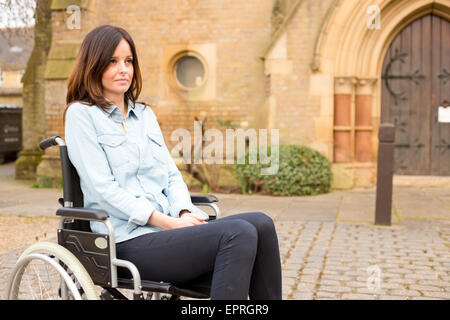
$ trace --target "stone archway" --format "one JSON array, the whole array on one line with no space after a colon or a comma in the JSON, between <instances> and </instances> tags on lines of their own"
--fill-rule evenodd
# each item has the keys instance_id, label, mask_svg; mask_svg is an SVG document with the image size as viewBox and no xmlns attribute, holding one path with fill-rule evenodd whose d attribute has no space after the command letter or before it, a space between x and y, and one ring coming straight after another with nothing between
<instances>
[{"instance_id":1,"label":"stone archway","mask_svg":"<svg viewBox=\"0 0 450 320\"><path fill-rule=\"evenodd\" d=\"M378 129L381 119L381 95L382 83L381 78L384 57L392 41L402 29L416 19L431 13L449 19L450 0L422 0L414 1L402 0L398 1L380 0L369 3L347 0L336 0L331 11L326 17L316 43L314 55L311 65L314 72L312 83L326 81L331 84L328 94L334 99L323 99L321 106L323 113L332 113L334 118L333 133L333 168L338 180L348 181L344 187L351 187L357 185L372 185L375 180L378 134ZM369 16L367 12L369 5L377 5L380 11L380 28L367 28L367 22Z\"/></svg>"}]
</instances>

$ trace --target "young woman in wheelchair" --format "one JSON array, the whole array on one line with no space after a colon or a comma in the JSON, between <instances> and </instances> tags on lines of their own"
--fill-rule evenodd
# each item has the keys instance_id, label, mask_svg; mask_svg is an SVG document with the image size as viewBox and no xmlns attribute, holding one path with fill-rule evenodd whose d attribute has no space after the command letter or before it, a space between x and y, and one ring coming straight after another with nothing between
<instances>
[{"instance_id":1,"label":"young woman in wheelchair","mask_svg":"<svg viewBox=\"0 0 450 320\"><path fill-rule=\"evenodd\" d=\"M79 175L85 207L106 210L115 231L117 257L134 263L145 280L165 281L180 284L191 282L204 277L210 277L210 299L281 299L281 270L278 240L272 219L261 212L240 213L209 222L207 214L192 204L187 187L165 144L161 130L150 106L137 102L142 86L142 81L134 41L124 29L103 24L89 32L82 43L75 65L68 82L67 107L64 114L65 134L69 157ZM99 222L91 222L91 228L94 232L105 233L105 225Z\"/></svg>"}]
</instances>

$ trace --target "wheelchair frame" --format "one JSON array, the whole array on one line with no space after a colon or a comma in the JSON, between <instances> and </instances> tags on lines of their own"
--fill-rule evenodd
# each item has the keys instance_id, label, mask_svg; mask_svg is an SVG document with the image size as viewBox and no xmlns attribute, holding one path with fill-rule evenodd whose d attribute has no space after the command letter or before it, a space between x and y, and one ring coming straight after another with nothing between
<instances>
[{"instance_id":1,"label":"wheelchair frame","mask_svg":"<svg viewBox=\"0 0 450 320\"><path fill-rule=\"evenodd\" d=\"M138 269L132 262L116 258L116 251L114 229L108 218L108 213L103 210L83 208L82 192L79 181L79 177L68 156L67 147L63 139L58 136L54 136L41 141L40 146L43 150L51 146L59 145L63 180L63 198L59 199L59 203L63 206L56 211L56 215L60 217L58 228L58 244L74 255L86 270L94 284L103 288L100 298L107 299L128 299L116 289L133 289L133 300L144 299L143 291L149 292L147 299L155 293L158 299L161 293L171 294L171 299L176 300L183 296L195 298L209 298L209 287L206 293L203 286L196 287L194 283L181 288L167 282L161 282L142 280ZM215 211L215 216L210 216L210 220L220 217L220 211L215 202L219 201L214 195L191 195L191 199L194 205L211 207ZM104 223L108 231L107 234L92 233L89 226L89 221L98 221ZM127 269L131 275L131 279L118 277L118 267ZM61 297L67 297L67 289L66 282L61 281ZM12 275L8 288L10 292L12 282L16 275Z\"/></svg>"}]
</instances>

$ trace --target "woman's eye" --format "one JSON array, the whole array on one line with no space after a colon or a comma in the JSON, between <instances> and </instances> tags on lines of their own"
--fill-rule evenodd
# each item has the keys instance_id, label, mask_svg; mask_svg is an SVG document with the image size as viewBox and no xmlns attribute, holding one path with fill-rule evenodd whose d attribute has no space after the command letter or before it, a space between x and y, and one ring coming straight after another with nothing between
<instances>
[{"instance_id":1,"label":"woman's eye","mask_svg":"<svg viewBox=\"0 0 450 320\"><path fill-rule=\"evenodd\" d=\"M127 60L127 63L132 63L133 61L134 60L131 59Z\"/></svg>"},{"instance_id":2,"label":"woman's eye","mask_svg":"<svg viewBox=\"0 0 450 320\"><path fill-rule=\"evenodd\" d=\"M113 60L110 60L111 65L112 64L116 63L116 60L112 59Z\"/></svg>"}]
</instances>

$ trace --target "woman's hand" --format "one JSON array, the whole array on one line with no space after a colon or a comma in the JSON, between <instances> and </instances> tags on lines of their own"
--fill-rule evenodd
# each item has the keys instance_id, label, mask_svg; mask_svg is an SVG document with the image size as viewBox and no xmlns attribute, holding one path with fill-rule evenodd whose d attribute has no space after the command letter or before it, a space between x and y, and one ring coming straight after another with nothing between
<instances>
[{"instance_id":1,"label":"woman's hand","mask_svg":"<svg viewBox=\"0 0 450 320\"><path fill-rule=\"evenodd\" d=\"M175 229L185 227L199 225L207 223L203 218L195 214L188 211L181 212L179 218L172 217L162 213L157 210L154 210L148 221L148 224L159 227L165 230Z\"/></svg>"},{"instance_id":2,"label":"woman's hand","mask_svg":"<svg viewBox=\"0 0 450 320\"><path fill-rule=\"evenodd\" d=\"M188 211L182 211L179 218L174 218L178 220L173 227L175 228L179 228L183 227L199 225L207 223L204 218Z\"/></svg>"}]
</instances>

